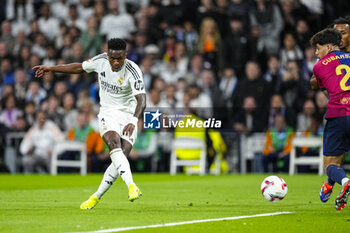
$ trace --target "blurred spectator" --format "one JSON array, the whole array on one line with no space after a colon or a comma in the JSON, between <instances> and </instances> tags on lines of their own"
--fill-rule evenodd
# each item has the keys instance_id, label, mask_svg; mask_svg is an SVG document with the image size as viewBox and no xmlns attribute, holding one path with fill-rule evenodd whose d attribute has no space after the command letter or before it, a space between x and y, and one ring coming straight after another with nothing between
<instances>
[{"instance_id":1,"label":"blurred spectator","mask_svg":"<svg viewBox=\"0 0 350 233\"><path fill-rule=\"evenodd\" d=\"M1 99L5 99L7 96L11 95L15 95L14 90L14 89L13 85L7 84L0 86Z\"/></svg>"},{"instance_id":2,"label":"blurred spectator","mask_svg":"<svg viewBox=\"0 0 350 233\"><path fill-rule=\"evenodd\" d=\"M93 16L94 12L93 5L94 1L92 0L80 0L80 4L77 5L78 13L79 11L79 16L82 20L86 21L91 17Z\"/></svg>"},{"instance_id":3,"label":"blurred spectator","mask_svg":"<svg viewBox=\"0 0 350 233\"><path fill-rule=\"evenodd\" d=\"M304 51L305 55L305 59L303 60L302 67L302 75L305 80L309 82L309 81L313 74L313 68L314 66L317 62L317 57L316 57L314 49L310 46L307 46Z\"/></svg>"},{"instance_id":4,"label":"blurred spectator","mask_svg":"<svg viewBox=\"0 0 350 233\"><path fill-rule=\"evenodd\" d=\"M200 75L204 67L203 61L203 57L201 55L197 54L193 56L190 62L190 66L186 75L185 76L185 80L190 86L190 84L194 84L200 77Z\"/></svg>"},{"instance_id":5,"label":"blurred spectator","mask_svg":"<svg viewBox=\"0 0 350 233\"><path fill-rule=\"evenodd\" d=\"M247 96L253 96L257 102L257 106L260 107L268 106L271 94L271 88L268 82L262 78L260 68L258 63L252 61L248 61L246 65L245 70L246 75L244 79L239 82L236 93L233 97L233 103L234 107L241 107L243 103L244 98Z\"/></svg>"},{"instance_id":6,"label":"blurred spectator","mask_svg":"<svg viewBox=\"0 0 350 233\"><path fill-rule=\"evenodd\" d=\"M13 85L15 80L14 71L13 72L12 62L9 58L5 58L1 60L0 69L0 73L3 85L4 84L9 84Z\"/></svg>"},{"instance_id":7,"label":"blurred spectator","mask_svg":"<svg viewBox=\"0 0 350 233\"><path fill-rule=\"evenodd\" d=\"M211 101L217 110L215 111L219 111L221 107L223 107L226 105L223 101L222 94L219 88L218 88L215 75L212 70L205 70L201 73L199 81L198 79L197 84L200 88L201 88L202 92L209 96L211 100Z\"/></svg>"},{"instance_id":8,"label":"blurred spectator","mask_svg":"<svg viewBox=\"0 0 350 233\"><path fill-rule=\"evenodd\" d=\"M79 62L83 60L84 60L83 53L83 48L80 42L78 41L72 45L72 47L70 57L66 58L66 62L69 63Z\"/></svg>"},{"instance_id":9,"label":"blurred spectator","mask_svg":"<svg viewBox=\"0 0 350 233\"><path fill-rule=\"evenodd\" d=\"M0 39L6 43L8 48L11 50L13 49L14 41L14 37L12 33L12 26L10 21L3 21L1 25L1 35Z\"/></svg>"},{"instance_id":10,"label":"blurred spectator","mask_svg":"<svg viewBox=\"0 0 350 233\"><path fill-rule=\"evenodd\" d=\"M170 105L164 100L161 97L161 93L158 89L154 88L150 90L149 95L147 99L147 109L153 110L160 109L161 112L166 112L168 113L173 111L170 109Z\"/></svg>"},{"instance_id":11,"label":"blurred spectator","mask_svg":"<svg viewBox=\"0 0 350 233\"><path fill-rule=\"evenodd\" d=\"M211 98L206 93L202 92L202 91L198 85L194 84L192 84L187 88L187 92L190 98L190 100L189 107L193 109L199 117L207 119L208 118L213 116L213 104Z\"/></svg>"},{"instance_id":12,"label":"blurred spectator","mask_svg":"<svg viewBox=\"0 0 350 233\"><path fill-rule=\"evenodd\" d=\"M246 30L248 28L249 20L249 11L252 5L253 1L251 0L231 0L229 4L228 11L229 16L238 16L242 17L243 21L244 27Z\"/></svg>"},{"instance_id":13,"label":"blurred spectator","mask_svg":"<svg viewBox=\"0 0 350 233\"><path fill-rule=\"evenodd\" d=\"M274 94L271 98L270 103L270 107L268 117L268 129L274 128L274 124L276 116L281 115L283 116L286 121L287 125L291 126L291 127L295 128L297 123L297 116L295 110L292 108L287 108L284 103L282 96L278 94Z\"/></svg>"},{"instance_id":14,"label":"blurred spectator","mask_svg":"<svg viewBox=\"0 0 350 233\"><path fill-rule=\"evenodd\" d=\"M58 97L59 101L60 104L63 98L63 96L68 90L67 83L64 81L57 81L56 83L55 81L54 90L54 94Z\"/></svg>"},{"instance_id":15,"label":"blurred spectator","mask_svg":"<svg viewBox=\"0 0 350 233\"><path fill-rule=\"evenodd\" d=\"M3 59L7 58L11 58L11 53L10 55L9 50L5 42L4 41L0 41L0 62Z\"/></svg>"},{"instance_id":16,"label":"blurred spectator","mask_svg":"<svg viewBox=\"0 0 350 233\"><path fill-rule=\"evenodd\" d=\"M135 24L133 19L130 14L126 13L121 13L119 10L119 5L117 0L109 0L108 3L108 8L109 12L102 20L100 27L100 31L102 34L107 36L107 40L116 37L126 39L130 34L132 32L135 30Z\"/></svg>"},{"instance_id":17,"label":"blurred spectator","mask_svg":"<svg viewBox=\"0 0 350 233\"><path fill-rule=\"evenodd\" d=\"M20 50L18 54L18 58L16 60L16 66L25 70L27 74L29 74L31 69L30 64L30 60L31 50L29 46L24 45L24 46L20 48Z\"/></svg>"},{"instance_id":18,"label":"blurred spectator","mask_svg":"<svg viewBox=\"0 0 350 233\"><path fill-rule=\"evenodd\" d=\"M81 75L82 74L70 74L69 77L68 82L66 83L67 89L67 91L73 92L74 96L78 96L78 94L80 91L81 90L87 88L88 86L87 82L84 79Z\"/></svg>"},{"instance_id":19,"label":"blurred spectator","mask_svg":"<svg viewBox=\"0 0 350 233\"><path fill-rule=\"evenodd\" d=\"M35 122L35 115L37 107L34 101L27 101L25 104L24 111L24 115L25 119L29 126L33 126L33 125Z\"/></svg>"},{"instance_id":20,"label":"blurred spectator","mask_svg":"<svg viewBox=\"0 0 350 233\"><path fill-rule=\"evenodd\" d=\"M80 101L77 105L79 110L85 113L88 117L88 121L91 126L96 130L98 130L98 121L96 113L96 109L95 111L94 107L95 106L91 100L92 99L81 97L83 98L79 98Z\"/></svg>"},{"instance_id":21,"label":"blurred spectator","mask_svg":"<svg viewBox=\"0 0 350 233\"><path fill-rule=\"evenodd\" d=\"M212 69L215 73L221 68L223 64L222 59L222 39L216 23L212 18L203 18L200 28L200 34L198 46L198 50L204 59L204 67L207 69Z\"/></svg>"},{"instance_id":22,"label":"blurred spectator","mask_svg":"<svg viewBox=\"0 0 350 233\"><path fill-rule=\"evenodd\" d=\"M53 93L49 95L48 99L44 101L41 106L42 106L42 110L46 111L46 113L47 119L51 120L53 122L62 130L64 130L64 120L63 122L64 117L62 109L59 108L60 99Z\"/></svg>"},{"instance_id":23,"label":"blurred spectator","mask_svg":"<svg viewBox=\"0 0 350 233\"><path fill-rule=\"evenodd\" d=\"M27 37L25 33L25 31L21 30L16 34L16 37L14 38L12 52L12 54L15 58L18 55L22 47L23 48L25 46L30 46L31 44L31 42Z\"/></svg>"},{"instance_id":24,"label":"blurred spectator","mask_svg":"<svg viewBox=\"0 0 350 233\"><path fill-rule=\"evenodd\" d=\"M300 19L304 19L305 20L308 16L309 12L307 8L302 4L301 5L300 0L294 1L296 0L282 0L281 3L281 7L285 24L286 31L287 30L293 29L296 25L296 21Z\"/></svg>"},{"instance_id":25,"label":"blurred spectator","mask_svg":"<svg viewBox=\"0 0 350 233\"><path fill-rule=\"evenodd\" d=\"M176 83L178 79L184 75L178 68L176 63L176 59L174 57L169 60L169 61L164 63L163 70L160 75L161 78L168 84L172 84Z\"/></svg>"},{"instance_id":26,"label":"blurred spectator","mask_svg":"<svg viewBox=\"0 0 350 233\"><path fill-rule=\"evenodd\" d=\"M281 90L281 94L283 97L287 108L293 108L299 111L302 109L302 105L307 96L309 89L310 91L310 86L308 82L301 76L301 72L299 66L297 62L293 60L289 60L286 65L286 70L283 75L282 80Z\"/></svg>"},{"instance_id":27,"label":"blurred spectator","mask_svg":"<svg viewBox=\"0 0 350 233\"><path fill-rule=\"evenodd\" d=\"M23 114L21 110L19 110L16 106L16 99L14 95L10 95L3 99L2 108L2 110L0 116L0 123L4 124L7 128L15 130L16 128L16 126L17 118Z\"/></svg>"},{"instance_id":28,"label":"blurred spectator","mask_svg":"<svg viewBox=\"0 0 350 233\"><path fill-rule=\"evenodd\" d=\"M18 104L17 106L21 109L23 109L25 100L26 98L26 92L27 88L28 80L27 74L21 69L17 69L15 72L15 79L14 88L16 99L18 100Z\"/></svg>"},{"instance_id":29,"label":"blurred spectator","mask_svg":"<svg viewBox=\"0 0 350 233\"><path fill-rule=\"evenodd\" d=\"M184 17L184 12L182 8L181 9L180 1L176 0L169 0L167 1L162 1L161 5L158 12L157 11L157 16L156 16L161 29L164 30L172 26L181 24Z\"/></svg>"},{"instance_id":30,"label":"blurred spectator","mask_svg":"<svg viewBox=\"0 0 350 233\"><path fill-rule=\"evenodd\" d=\"M35 80L31 80L29 84L27 93L26 97L26 101L34 101L36 105L36 106L40 106L42 101L46 98L47 94L44 89L40 87L40 85L39 81Z\"/></svg>"},{"instance_id":31,"label":"blurred spectator","mask_svg":"<svg viewBox=\"0 0 350 233\"><path fill-rule=\"evenodd\" d=\"M297 132L306 132L306 131L311 129L311 127L312 119L315 113L316 109L314 102L311 100L309 99L305 101L303 107L303 111L298 114L297 119Z\"/></svg>"},{"instance_id":32,"label":"blurred spectator","mask_svg":"<svg viewBox=\"0 0 350 233\"><path fill-rule=\"evenodd\" d=\"M182 38L183 39L179 41L183 41L185 43L187 54L191 57L193 56L196 50L196 46L198 42L199 38L198 32L197 32L195 27L194 27L193 23L189 21L185 21L183 25L183 35L179 38Z\"/></svg>"},{"instance_id":33,"label":"blurred spectator","mask_svg":"<svg viewBox=\"0 0 350 233\"><path fill-rule=\"evenodd\" d=\"M177 42L176 45L175 50L175 54L176 66L180 73L184 74L188 71L187 70L189 63L189 58L187 55L186 47L184 43L182 42Z\"/></svg>"},{"instance_id":34,"label":"blurred spectator","mask_svg":"<svg viewBox=\"0 0 350 233\"><path fill-rule=\"evenodd\" d=\"M282 68L286 68L287 62L291 60L294 60L298 62L300 65L303 58L303 53L298 45L297 45L295 37L292 32L288 32L284 34L283 39L283 46L281 50L280 51L280 60L281 66Z\"/></svg>"},{"instance_id":35,"label":"blurred spectator","mask_svg":"<svg viewBox=\"0 0 350 233\"><path fill-rule=\"evenodd\" d=\"M78 28L82 31L86 30L87 28L87 24L85 20L81 18L77 9L77 5L76 4L73 4L69 5L68 17L66 19L65 17L65 22L68 27L74 26Z\"/></svg>"},{"instance_id":36,"label":"blurred spectator","mask_svg":"<svg viewBox=\"0 0 350 233\"><path fill-rule=\"evenodd\" d=\"M281 88L283 71L280 66L280 64L279 59L277 55L270 55L267 61L267 69L264 75L264 79L268 82L269 82L273 91L273 93L279 93Z\"/></svg>"},{"instance_id":37,"label":"blurred spectator","mask_svg":"<svg viewBox=\"0 0 350 233\"><path fill-rule=\"evenodd\" d=\"M62 21L66 20L68 18L69 6L71 1L69 0L57 0L59 1L54 1L51 3L51 7L53 16Z\"/></svg>"},{"instance_id":38,"label":"blurred spectator","mask_svg":"<svg viewBox=\"0 0 350 233\"><path fill-rule=\"evenodd\" d=\"M106 10L105 7L104 2L100 1L98 1L94 3L94 16L95 16L97 21L97 25L100 25L103 19L106 14Z\"/></svg>"},{"instance_id":39,"label":"blurred spectator","mask_svg":"<svg viewBox=\"0 0 350 233\"><path fill-rule=\"evenodd\" d=\"M297 21L296 26L296 33L297 44L300 46L301 50L305 50L305 48L310 47L309 45L309 41L312 35L309 29L309 28L308 24L306 20L301 19Z\"/></svg>"},{"instance_id":40,"label":"blurred spectator","mask_svg":"<svg viewBox=\"0 0 350 233\"><path fill-rule=\"evenodd\" d=\"M47 41L43 33L38 33L35 35L34 42L34 43L32 47L32 53L35 54L41 58L44 58L46 55L46 49Z\"/></svg>"},{"instance_id":41,"label":"blurred spectator","mask_svg":"<svg viewBox=\"0 0 350 233\"><path fill-rule=\"evenodd\" d=\"M100 53L102 44L102 36L99 31L96 17L92 15L92 17L88 19L88 26L87 30L81 32L80 42L83 48L84 59L85 58L87 58L95 56L95 55Z\"/></svg>"},{"instance_id":42,"label":"blurred spectator","mask_svg":"<svg viewBox=\"0 0 350 233\"><path fill-rule=\"evenodd\" d=\"M56 65L57 61L56 63L56 52L55 48L53 44L50 44L46 46L46 51L45 56L42 63L47 66L51 66Z\"/></svg>"},{"instance_id":43,"label":"blurred spectator","mask_svg":"<svg viewBox=\"0 0 350 233\"><path fill-rule=\"evenodd\" d=\"M41 32L51 41L55 38L55 36L59 34L59 20L56 18L52 17L51 12L51 8L49 4L45 3L41 5L40 10L40 15L41 15L38 21L38 25Z\"/></svg>"},{"instance_id":44,"label":"blurred spectator","mask_svg":"<svg viewBox=\"0 0 350 233\"><path fill-rule=\"evenodd\" d=\"M249 38L246 34L243 27L243 18L239 16L232 16L230 20L230 32L228 36L224 38L224 48L223 53L225 64L225 66L230 66L234 68L238 75L238 76L242 76L244 72L244 67L249 58L250 54L249 43Z\"/></svg>"},{"instance_id":45,"label":"blurred spectator","mask_svg":"<svg viewBox=\"0 0 350 233\"><path fill-rule=\"evenodd\" d=\"M55 80L54 73L52 72L47 72L47 74L46 72L41 80L42 80L42 87L45 91L47 93L52 93L55 86Z\"/></svg>"},{"instance_id":46,"label":"blurred spectator","mask_svg":"<svg viewBox=\"0 0 350 233\"><path fill-rule=\"evenodd\" d=\"M7 1L6 12L6 18L12 22L13 35L16 35L19 30L24 30L28 33L29 26L28 24L35 16L36 15L34 11L33 0L29 0L25 1L21 0L9 0Z\"/></svg>"},{"instance_id":47,"label":"blurred spectator","mask_svg":"<svg viewBox=\"0 0 350 233\"><path fill-rule=\"evenodd\" d=\"M233 127L236 133L237 132L246 135L251 135L252 133L259 132L264 132L266 125L267 120L266 117L266 112L264 112L262 108L257 108L256 102L253 96L248 96L244 98L243 107L239 109L239 110L234 120L234 125Z\"/></svg>"},{"instance_id":48,"label":"blurred spectator","mask_svg":"<svg viewBox=\"0 0 350 233\"><path fill-rule=\"evenodd\" d=\"M39 171L40 172L50 172L50 157L55 144L58 141L63 140L63 135L57 126L52 122L47 119L45 112L39 111L36 115L36 122L29 130L26 134L20 145L20 151L23 155L22 161L24 173L27 174Z\"/></svg>"},{"instance_id":49,"label":"blurred spectator","mask_svg":"<svg viewBox=\"0 0 350 233\"><path fill-rule=\"evenodd\" d=\"M166 101L172 110L175 111L175 107L177 103L177 100L175 95L176 91L176 86L175 84L171 84L166 87L166 94L165 92L166 97Z\"/></svg>"},{"instance_id":50,"label":"blurred spectator","mask_svg":"<svg viewBox=\"0 0 350 233\"><path fill-rule=\"evenodd\" d=\"M260 0L256 0L254 4L249 13L250 21L252 27L257 27L260 33L259 42L260 46L264 49L259 49L264 51L268 54L274 54L278 53L279 45L278 41L279 41L280 34L283 28L283 19L279 8L274 1Z\"/></svg>"},{"instance_id":51,"label":"blurred spectator","mask_svg":"<svg viewBox=\"0 0 350 233\"><path fill-rule=\"evenodd\" d=\"M277 115L275 119L274 127L266 133L266 138L265 147L263 153L263 172L267 173L268 172L277 172L279 171L288 172L289 168L289 157L292 147L292 139L295 135L292 128L286 125L285 118L281 115ZM272 169L268 169L270 164L272 164Z\"/></svg>"},{"instance_id":52,"label":"blurred spectator","mask_svg":"<svg viewBox=\"0 0 350 233\"><path fill-rule=\"evenodd\" d=\"M160 49L161 47L161 57L163 61L164 62L166 63L170 61L170 59L174 58L175 56L175 49L177 40L175 36L175 32L174 31L170 29L166 29L164 32L164 37L165 37L161 42Z\"/></svg>"},{"instance_id":53,"label":"blurred spectator","mask_svg":"<svg viewBox=\"0 0 350 233\"><path fill-rule=\"evenodd\" d=\"M151 83L154 78L154 76L152 72L151 71L151 67L152 69L153 62L152 58L145 56L141 61L140 68L143 75L143 78L146 91L149 91L150 89Z\"/></svg>"},{"instance_id":54,"label":"blurred spectator","mask_svg":"<svg viewBox=\"0 0 350 233\"><path fill-rule=\"evenodd\" d=\"M317 117L321 119L323 119L323 124L324 126L326 121L325 118L324 119L327 110L328 98L324 95L323 91L320 90L316 92L315 96L315 100L317 113Z\"/></svg>"},{"instance_id":55,"label":"blurred spectator","mask_svg":"<svg viewBox=\"0 0 350 233\"><path fill-rule=\"evenodd\" d=\"M230 104L232 107L232 103L231 101L234 94L237 90L238 82L238 77L237 77L234 69L230 67L228 67L223 70L223 72L222 77L221 77L219 85L219 89L221 90L223 99L226 101L224 102L231 102Z\"/></svg>"},{"instance_id":56,"label":"blurred spectator","mask_svg":"<svg viewBox=\"0 0 350 233\"><path fill-rule=\"evenodd\" d=\"M100 172L104 171L106 165L109 166L110 162L108 153L103 153L105 150L104 142L98 132L95 131L93 127L89 123L89 118L88 114L80 110L76 117L76 124L68 130L67 137L68 140L74 140L78 141L85 142L86 146L86 151L88 155L88 165L89 171L96 172Z\"/></svg>"},{"instance_id":57,"label":"blurred spectator","mask_svg":"<svg viewBox=\"0 0 350 233\"><path fill-rule=\"evenodd\" d=\"M63 97L62 105L63 105L62 111L64 116L64 129L67 130L71 128L75 125L76 125L77 114L78 112L76 109L75 102L75 98L72 92L66 92Z\"/></svg>"},{"instance_id":58,"label":"blurred spectator","mask_svg":"<svg viewBox=\"0 0 350 233\"><path fill-rule=\"evenodd\" d=\"M183 78L179 78L176 84L176 89L175 98L177 99L177 103L180 103L178 102L182 101L183 97L184 96L187 85L187 83L185 79Z\"/></svg>"}]
</instances>

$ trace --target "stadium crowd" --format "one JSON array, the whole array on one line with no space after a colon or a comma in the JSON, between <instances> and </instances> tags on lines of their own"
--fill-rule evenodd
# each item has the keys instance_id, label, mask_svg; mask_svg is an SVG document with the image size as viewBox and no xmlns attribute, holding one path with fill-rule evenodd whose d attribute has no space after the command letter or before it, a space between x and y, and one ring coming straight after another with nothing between
<instances>
[{"instance_id":1,"label":"stadium crowd","mask_svg":"<svg viewBox=\"0 0 350 233\"><path fill-rule=\"evenodd\" d=\"M8 0L0 2L0 20L1 24L0 41L0 124L1 140L0 157L3 157L6 133L12 131L29 132L25 138L27 145L20 148L23 154L40 147L31 145L49 134L39 153L43 156L49 156L53 143L63 136L58 131L69 133L67 138L85 141L91 131L98 132L96 117L98 106L98 83L96 74L70 75L47 73L43 79L36 79L31 68L39 64L50 65L84 61L106 50L106 41L114 36L127 40L128 58L138 64L142 70L147 96L147 109L159 109L168 113L176 113L187 107L199 108L198 115L203 118L214 117L223 121L222 132L250 135L255 132L269 132L276 130L317 134L322 131L323 120L327 99L321 92L312 91L309 83L313 66L318 61L308 41L313 34L330 24L333 20L350 12L350 3L346 0L143 0ZM91 152L96 155L90 161L108 162L108 155L99 137L89 138L89 145L97 145L98 149L92 147ZM50 124L41 136L33 133L43 126L42 121L35 116L37 112L46 113L38 117L50 119ZM280 140L279 148L272 150L268 144L263 154L269 154L286 148ZM29 158L24 155L24 170L32 170ZM278 135L287 141L290 134ZM104 171L100 169L89 171Z\"/></svg>"}]
</instances>

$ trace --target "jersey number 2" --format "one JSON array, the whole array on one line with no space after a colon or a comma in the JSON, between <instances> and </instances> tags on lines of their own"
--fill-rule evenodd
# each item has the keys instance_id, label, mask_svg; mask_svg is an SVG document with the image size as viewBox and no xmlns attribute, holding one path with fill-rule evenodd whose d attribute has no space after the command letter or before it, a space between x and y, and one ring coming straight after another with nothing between
<instances>
[{"instance_id":1,"label":"jersey number 2","mask_svg":"<svg viewBox=\"0 0 350 233\"><path fill-rule=\"evenodd\" d=\"M343 91L348 91L350 90L350 86L347 85L347 81L349 80L350 76L350 67L347 65L341 64L343 65L338 65L336 68L336 73L337 75L341 75L342 73L342 69L344 69L346 73L345 74L343 78L342 78L340 82L340 86Z\"/></svg>"}]
</instances>

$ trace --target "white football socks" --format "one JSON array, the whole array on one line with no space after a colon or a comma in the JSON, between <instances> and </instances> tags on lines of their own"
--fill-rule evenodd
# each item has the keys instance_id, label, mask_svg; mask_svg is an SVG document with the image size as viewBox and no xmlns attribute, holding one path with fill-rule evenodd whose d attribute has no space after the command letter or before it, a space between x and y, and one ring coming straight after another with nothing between
<instances>
[{"instance_id":1,"label":"white football socks","mask_svg":"<svg viewBox=\"0 0 350 233\"><path fill-rule=\"evenodd\" d=\"M115 164L111 163L104 173L104 176L97 191L93 194L96 196L100 199L101 199L104 194L113 184L118 178L119 176L118 171L114 165Z\"/></svg>"},{"instance_id":2,"label":"white football socks","mask_svg":"<svg viewBox=\"0 0 350 233\"><path fill-rule=\"evenodd\" d=\"M350 180L348 179L350 178L347 177L343 178L341 182L342 184L343 187L344 185L344 184Z\"/></svg>"},{"instance_id":3,"label":"white football socks","mask_svg":"<svg viewBox=\"0 0 350 233\"><path fill-rule=\"evenodd\" d=\"M117 149L113 149L110 153L110 155L112 162L117 169L118 172L121 177L127 186L128 188L129 186L129 185L134 183L133 180L129 162L125 155L124 154L121 148L115 148Z\"/></svg>"}]
</instances>

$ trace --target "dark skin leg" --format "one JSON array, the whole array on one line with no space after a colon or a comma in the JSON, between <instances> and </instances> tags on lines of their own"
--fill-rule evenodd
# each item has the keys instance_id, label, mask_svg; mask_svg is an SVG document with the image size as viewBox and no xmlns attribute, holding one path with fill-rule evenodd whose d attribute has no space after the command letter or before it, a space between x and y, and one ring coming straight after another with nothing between
<instances>
[{"instance_id":1,"label":"dark skin leg","mask_svg":"<svg viewBox=\"0 0 350 233\"><path fill-rule=\"evenodd\" d=\"M103 139L109 148L110 151L117 148L122 148L122 150L125 156L128 157L132 148L132 145L127 141L123 139L114 131L108 131L103 135Z\"/></svg>"}]
</instances>

